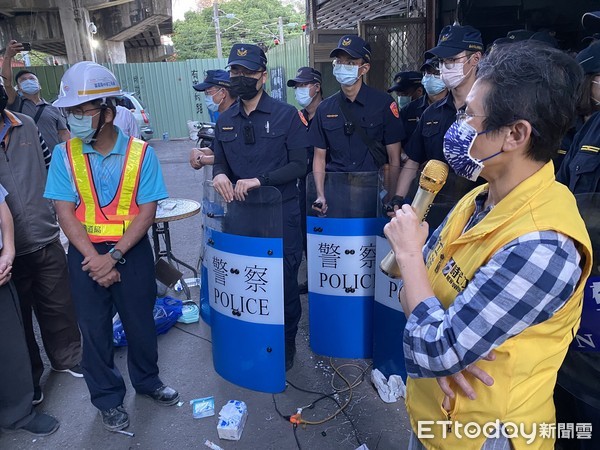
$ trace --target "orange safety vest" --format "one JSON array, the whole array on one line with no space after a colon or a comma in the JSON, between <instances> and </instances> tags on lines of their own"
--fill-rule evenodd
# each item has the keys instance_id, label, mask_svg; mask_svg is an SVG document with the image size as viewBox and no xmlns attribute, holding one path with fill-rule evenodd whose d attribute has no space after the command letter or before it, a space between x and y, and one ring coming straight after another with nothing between
<instances>
[{"instance_id":1,"label":"orange safety vest","mask_svg":"<svg viewBox=\"0 0 600 450\"><path fill-rule=\"evenodd\" d=\"M88 157L83 152L83 144L80 138L74 138L66 142L66 147L71 169L80 201L75 210L75 215L85 228L90 239L93 243L110 242L116 242L121 238L133 219L139 214L139 208L135 200L137 196L142 164L147 146L146 142L130 137L127 147L124 164L118 188L114 198L107 206L100 207Z\"/></svg>"}]
</instances>

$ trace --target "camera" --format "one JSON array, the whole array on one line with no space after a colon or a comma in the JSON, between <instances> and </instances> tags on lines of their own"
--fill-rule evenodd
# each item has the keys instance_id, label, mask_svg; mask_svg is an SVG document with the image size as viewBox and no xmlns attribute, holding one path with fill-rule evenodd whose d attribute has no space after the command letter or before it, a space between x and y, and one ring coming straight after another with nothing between
<instances>
[{"instance_id":1,"label":"camera","mask_svg":"<svg viewBox=\"0 0 600 450\"><path fill-rule=\"evenodd\" d=\"M344 125L344 134L347 136L349 136L353 134L355 129L354 126L355 125L351 122L345 122Z\"/></svg>"},{"instance_id":2,"label":"camera","mask_svg":"<svg viewBox=\"0 0 600 450\"><path fill-rule=\"evenodd\" d=\"M243 128L243 132L244 144L255 144L255 140L254 129L252 125L245 125Z\"/></svg>"},{"instance_id":3,"label":"camera","mask_svg":"<svg viewBox=\"0 0 600 450\"><path fill-rule=\"evenodd\" d=\"M23 48L22 51L31 51L31 43L27 42L22 42L21 44Z\"/></svg>"}]
</instances>

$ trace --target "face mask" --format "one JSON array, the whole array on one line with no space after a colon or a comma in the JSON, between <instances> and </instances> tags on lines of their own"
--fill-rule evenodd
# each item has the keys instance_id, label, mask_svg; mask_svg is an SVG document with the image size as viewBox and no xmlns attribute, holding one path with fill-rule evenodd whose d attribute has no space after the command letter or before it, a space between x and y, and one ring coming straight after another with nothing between
<instances>
[{"instance_id":1,"label":"face mask","mask_svg":"<svg viewBox=\"0 0 600 450\"><path fill-rule=\"evenodd\" d=\"M444 90L446 86L443 80L438 76L431 74L425 74L422 79L422 83L428 95L434 95L438 94Z\"/></svg>"},{"instance_id":2,"label":"face mask","mask_svg":"<svg viewBox=\"0 0 600 450\"><path fill-rule=\"evenodd\" d=\"M81 139L85 144L89 144L92 142L94 134L96 133L96 129L92 125L93 117L101 113L99 112L91 116L84 116L80 119L75 118L72 114L68 114L67 119L68 123L70 127L71 134L76 137Z\"/></svg>"},{"instance_id":3,"label":"face mask","mask_svg":"<svg viewBox=\"0 0 600 450\"><path fill-rule=\"evenodd\" d=\"M397 101L398 105L400 109L411 102L412 101L412 97L408 96L400 96L399 94Z\"/></svg>"},{"instance_id":4,"label":"face mask","mask_svg":"<svg viewBox=\"0 0 600 450\"><path fill-rule=\"evenodd\" d=\"M315 96L310 96L310 87L301 87L295 89L295 97L297 102L303 107L305 107L309 105L314 97Z\"/></svg>"},{"instance_id":5,"label":"face mask","mask_svg":"<svg viewBox=\"0 0 600 450\"><path fill-rule=\"evenodd\" d=\"M219 103L215 103L213 98L220 90L215 93L216 94L210 95L206 95L205 93L205 103L207 107L208 110L212 112L217 112L219 107L223 100L223 98Z\"/></svg>"},{"instance_id":6,"label":"face mask","mask_svg":"<svg viewBox=\"0 0 600 450\"><path fill-rule=\"evenodd\" d=\"M338 82L342 85L346 86L350 86L354 84L358 81L359 75L358 77L359 66L352 65L336 64L333 68L333 74Z\"/></svg>"},{"instance_id":7,"label":"face mask","mask_svg":"<svg viewBox=\"0 0 600 450\"><path fill-rule=\"evenodd\" d=\"M471 156L470 151L478 135L487 133L493 130L482 131L478 133L477 130L466 122L454 122L447 131L444 137L443 153L446 160L455 173L460 176L472 181L476 181L484 167L484 162L502 153L502 150L482 160L476 159Z\"/></svg>"},{"instance_id":8,"label":"face mask","mask_svg":"<svg viewBox=\"0 0 600 450\"><path fill-rule=\"evenodd\" d=\"M455 63L453 69L447 69L444 64L441 64L441 78L448 89L453 89L460 85L464 79L468 76L473 67L469 71L467 74L464 74L464 68L465 62L461 63Z\"/></svg>"},{"instance_id":9,"label":"face mask","mask_svg":"<svg viewBox=\"0 0 600 450\"><path fill-rule=\"evenodd\" d=\"M20 90L21 90L26 94L32 95L35 94L40 91L40 86L38 80L28 79L23 81L20 84Z\"/></svg>"},{"instance_id":10,"label":"face mask","mask_svg":"<svg viewBox=\"0 0 600 450\"><path fill-rule=\"evenodd\" d=\"M259 90L256 86L258 81L256 78L249 77L245 76L238 76L230 78L231 87L232 92L233 91L234 95L238 96L243 100L250 100L254 98L258 94Z\"/></svg>"}]
</instances>

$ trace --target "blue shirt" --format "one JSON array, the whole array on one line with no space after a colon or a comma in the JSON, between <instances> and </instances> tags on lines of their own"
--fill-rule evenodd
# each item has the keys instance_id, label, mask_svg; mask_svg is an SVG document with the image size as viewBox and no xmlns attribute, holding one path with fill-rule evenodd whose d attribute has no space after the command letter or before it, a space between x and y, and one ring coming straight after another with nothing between
<instances>
[{"instance_id":1,"label":"blue shirt","mask_svg":"<svg viewBox=\"0 0 600 450\"><path fill-rule=\"evenodd\" d=\"M274 173L274 178L278 179L277 183L266 182L267 185L272 185L280 190L283 202L297 196L296 179L305 172L306 151L309 145L305 126L302 122L298 111L292 106L274 99L263 92L255 110L246 115L240 99L219 116L216 127L214 144L215 162L213 170L214 176L223 173L227 175L233 183L240 179L247 179L263 177L267 180L271 179L270 174ZM293 161L292 153L301 153L301 173L290 172L291 176L276 177L277 171Z\"/></svg>"},{"instance_id":2,"label":"blue shirt","mask_svg":"<svg viewBox=\"0 0 600 450\"><path fill-rule=\"evenodd\" d=\"M98 198L101 206L107 206L112 201L116 194L121 176L129 139L123 132L119 130L117 140L114 148L108 155L104 156L95 150L91 145L83 144L83 153L88 157ZM53 154L45 190L44 197L49 199L66 201L78 204L79 198L72 175L70 166L66 151L66 143L61 143L55 147ZM168 197L159 162L152 147L148 146L144 156L136 200L138 205L160 200Z\"/></svg>"},{"instance_id":3,"label":"blue shirt","mask_svg":"<svg viewBox=\"0 0 600 450\"><path fill-rule=\"evenodd\" d=\"M401 142L405 136L405 132L396 103L390 95L370 87L363 83L353 103L340 91L325 99L319 104L309 130L309 138L312 146L326 150L328 159L326 170L332 172L348 172L377 171L378 169L367 146L356 131L348 135L344 131L344 124L351 121L343 115L339 103L339 98L348 103L348 108L354 119L354 127L362 126L371 139L384 145Z\"/></svg>"},{"instance_id":4,"label":"blue shirt","mask_svg":"<svg viewBox=\"0 0 600 450\"><path fill-rule=\"evenodd\" d=\"M415 130L409 140L404 150L408 157L412 160L421 164L433 159L442 161L446 161L443 152L443 140L446 132L455 121L457 110L454 105L454 99L450 91L445 98L435 102L423 112Z\"/></svg>"}]
</instances>

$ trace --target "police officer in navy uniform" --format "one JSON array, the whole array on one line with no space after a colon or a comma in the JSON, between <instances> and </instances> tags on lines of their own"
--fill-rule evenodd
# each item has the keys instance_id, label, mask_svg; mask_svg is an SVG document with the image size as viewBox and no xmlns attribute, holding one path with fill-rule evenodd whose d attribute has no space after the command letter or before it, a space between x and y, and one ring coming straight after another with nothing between
<instances>
[{"instance_id":1,"label":"police officer in navy uniform","mask_svg":"<svg viewBox=\"0 0 600 450\"><path fill-rule=\"evenodd\" d=\"M401 118L403 122L406 134L406 138L401 142L404 148L414 132L423 113L432 103L442 99L447 95L448 91L440 76L439 65L438 61L434 57L426 60L420 69L420 85L422 85L425 93L402 108L400 112ZM406 72L409 73L418 73L416 72Z\"/></svg>"},{"instance_id":2,"label":"police officer in navy uniform","mask_svg":"<svg viewBox=\"0 0 600 450\"><path fill-rule=\"evenodd\" d=\"M220 69L206 71L206 76L203 82L193 85L194 90L204 93L204 100L207 108L211 114L219 114L227 110L237 99L230 93L230 83L229 72ZM205 148L193 148L190 153L190 165L197 170L205 166L214 164L214 156L212 148L212 139Z\"/></svg>"},{"instance_id":3,"label":"police officer in navy uniform","mask_svg":"<svg viewBox=\"0 0 600 450\"><path fill-rule=\"evenodd\" d=\"M231 89L239 98L238 102L218 117L214 146L215 159L213 184L216 191L228 202L245 200L249 190L264 186L275 186L282 194L284 261L284 299L286 354L286 370L291 369L296 350L295 341L301 310L297 278L302 252L298 190L296 184L297 179L305 174L308 143L306 128L298 111L292 106L271 98L264 90L267 77L266 67L267 59L262 49L252 44L236 44L232 47L229 58Z\"/></svg>"},{"instance_id":4,"label":"police officer in navy uniform","mask_svg":"<svg viewBox=\"0 0 600 450\"><path fill-rule=\"evenodd\" d=\"M293 88L296 101L302 106L301 113L306 122L307 128L311 124L318 106L323 101L322 84L322 76L319 71L311 67L300 67L296 73L296 77L287 81L287 86ZM307 155L307 168L305 176L299 178L298 185L300 196L301 224L303 243L303 251L307 252L306 205L306 176L312 172L312 167L314 154L313 147L309 147ZM307 281L300 285L300 294L306 294L308 291Z\"/></svg>"},{"instance_id":5,"label":"police officer in navy uniform","mask_svg":"<svg viewBox=\"0 0 600 450\"><path fill-rule=\"evenodd\" d=\"M476 67L482 57L483 45L480 32L471 26L452 25L444 27L440 34L438 45L425 53L427 58L435 57L439 58L441 77L449 91L448 95L442 99L434 103L424 111L415 131L409 140L404 150L409 159L405 161L399 177L395 195L391 202L395 208L400 207L403 203L419 166L432 159L445 161L443 153L443 141L445 133L455 120L457 112L465 107L465 99L476 79ZM463 188L468 189L469 185Z\"/></svg>"},{"instance_id":6,"label":"police officer in navy uniform","mask_svg":"<svg viewBox=\"0 0 600 450\"><path fill-rule=\"evenodd\" d=\"M315 150L313 166L317 195L313 208L320 213L326 214L328 207L324 192L325 172L362 172L377 171L379 168L373 156L373 152L356 131L357 127L362 127L366 134L374 143L373 147L377 147L376 151L381 152L391 166L400 167L401 141L405 136L404 128L400 119L398 105L390 95L370 87L363 82L362 77L370 70L371 50L370 45L356 35L346 35L340 39L338 45L330 54L333 59L333 74L342 87L340 91L325 99L319 106L309 131L310 141ZM342 112L340 102L344 102L352 116L353 121Z\"/></svg>"},{"instance_id":7,"label":"police officer in navy uniform","mask_svg":"<svg viewBox=\"0 0 600 450\"><path fill-rule=\"evenodd\" d=\"M422 111L419 111L419 106L423 103L424 91L423 85L421 84L422 76L421 72L412 71L398 72L394 78L394 84L386 91L389 93L395 92L397 94L398 104L400 111L400 116L405 130L406 136L401 143L404 148L409 138L414 131Z\"/></svg>"}]
</instances>

